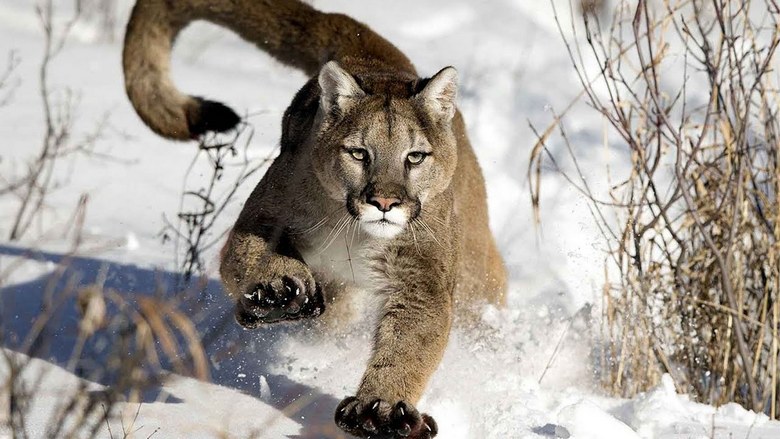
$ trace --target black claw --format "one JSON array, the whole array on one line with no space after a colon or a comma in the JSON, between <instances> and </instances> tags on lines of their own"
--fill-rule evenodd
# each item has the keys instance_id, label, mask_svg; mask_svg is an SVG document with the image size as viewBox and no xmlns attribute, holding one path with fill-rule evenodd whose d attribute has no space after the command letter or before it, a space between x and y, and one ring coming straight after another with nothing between
<instances>
[{"instance_id":1,"label":"black claw","mask_svg":"<svg viewBox=\"0 0 780 439\"><path fill-rule=\"evenodd\" d=\"M430 437L435 437L438 433L438 428L437 424L434 419L430 416L426 414L423 414L422 417L425 427L430 433Z\"/></svg>"},{"instance_id":2,"label":"black claw","mask_svg":"<svg viewBox=\"0 0 780 439\"><path fill-rule=\"evenodd\" d=\"M294 276L285 276L277 280L257 285L246 294L239 298L236 308L236 320L243 326L247 328L255 328L264 323L272 323L285 320L293 320L318 316L325 310L324 299L319 285L314 284L312 288L307 288L305 283Z\"/></svg>"},{"instance_id":3,"label":"black claw","mask_svg":"<svg viewBox=\"0 0 780 439\"><path fill-rule=\"evenodd\" d=\"M357 414L355 409L357 401L357 397L350 397L344 399L337 408L334 419L337 425L342 429L348 432L355 432L357 424Z\"/></svg>"},{"instance_id":4,"label":"black claw","mask_svg":"<svg viewBox=\"0 0 780 439\"><path fill-rule=\"evenodd\" d=\"M402 401L391 408L387 402L377 399L368 404L363 405L354 397L350 397L343 400L336 410L335 419L338 426L345 431L359 437L365 437L387 439L432 439L437 435L438 431L436 423L429 415L421 414L412 406Z\"/></svg>"},{"instance_id":5,"label":"black claw","mask_svg":"<svg viewBox=\"0 0 780 439\"><path fill-rule=\"evenodd\" d=\"M303 308L309 315L314 316L318 316L323 312L325 308L324 297L321 289L319 285L317 285L315 290L311 297L311 300L305 301ZM305 298L309 298L308 294Z\"/></svg>"}]
</instances>

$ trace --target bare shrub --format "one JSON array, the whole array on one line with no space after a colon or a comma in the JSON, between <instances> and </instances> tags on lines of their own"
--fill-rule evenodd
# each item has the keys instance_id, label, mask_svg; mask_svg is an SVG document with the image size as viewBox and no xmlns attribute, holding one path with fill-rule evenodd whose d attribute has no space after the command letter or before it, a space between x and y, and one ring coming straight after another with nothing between
<instances>
[{"instance_id":1,"label":"bare shrub","mask_svg":"<svg viewBox=\"0 0 780 439\"><path fill-rule=\"evenodd\" d=\"M20 64L21 60L17 52L12 50L8 54L6 65L4 70L0 71L0 107L6 106L11 102L14 93L21 83L21 79L14 75L17 68Z\"/></svg>"},{"instance_id":2,"label":"bare shrub","mask_svg":"<svg viewBox=\"0 0 780 439\"><path fill-rule=\"evenodd\" d=\"M6 65L0 74L0 108L8 106L11 102L15 92L21 83L21 79L14 75L21 61L17 52L12 50L8 54ZM0 196L4 195L18 189L23 183L20 181L12 181L0 174ZM0 155L0 165L3 161L3 157Z\"/></svg>"},{"instance_id":3,"label":"bare shrub","mask_svg":"<svg viewBox=\"0 0 780 439\"><path fill-rule=\"evenodd\" d=\"M176 223L164 218L165 226L161 234L164 242L171 240L174 244L175 264L183 280L178 284L182 290L188 287L193 277L205 275L205 266L204 253L222 241L230 229L215 230L217 223L225 209L234 202L237 190L248 180L266 167L272 159L272 154L262 159L251 159L248 153L254 134L253 127L243 120L233 133L226 135L207 134L200 138L197 151L185 175ZM197 165L204 162L208 164L209 173L206 177L192 175Z\"/></svg>"},{"instance_id":4,"label":"bare shrub","mask_svg":"<svg viewBox=\"0 0 780 439\"><path fill-rule=\"evenodd\" d=\"M603 338L601 371L605 387L616 395L631 396L656 384L664 372L672 375L678 390L690 394L700 401L717 405L733 400L753 410L778 418L778 326L780 322L780 205L777 197L780 181L777 64L776 50L780 40L780 10L774 0L735 1L671 0L656 3L619 1L610 24L604 28L595 14L585 14L585 39L563 37L588 103L610 124L610 135L626 146L630 154L630 173L625 179L611 183L608 197L598 197L581 174L566 176L590 201L590 205L608 248L606 262L607 282L603 297ZM537 209L541 163L553 156L546 146L556 125L575 165L578 153L567 137L559 118L539 138L529 171L534 202Z\"/></svg>"},{"instance_id":5,"label":"bare shrub","mask_svg":"<svg viewBox=\"0 0 780 439\"><path fill-rule=\"evenodd\" d=\"M19 205L16 211L9 235L10 240L18 240L28 231L34 221L41 213L48 195L56 186L54 175L55 166L62 158L76 154L90 154L107 124L108 116L100 120L93 131L79 138L74 138L75 111L78 101L78 95L68 88L59 95L52 92L50 82L50 68L52 60L58 56L64 47L73 28L82 15L82 5L80 0L74 1L74 13L61 27L55 27L53 0L47 0L36 6L44 37L44 54L39 70L38 78L44 116L43 139L40 150L30 162L25 173L5 183L6 188L0 188L0 193L11 192L19 198Z\"/></svg>"},{"instance_id":6,"label":"bare shrub","mask_svg":"<svg viewBox=\"0 0 780 439\"><path fill-rule=\"evenodd\" d=\"M579 4L580 12L586 14L599 14L605 12L607 7L607 0L579 0Z\"/></svg>"}]
</instances>

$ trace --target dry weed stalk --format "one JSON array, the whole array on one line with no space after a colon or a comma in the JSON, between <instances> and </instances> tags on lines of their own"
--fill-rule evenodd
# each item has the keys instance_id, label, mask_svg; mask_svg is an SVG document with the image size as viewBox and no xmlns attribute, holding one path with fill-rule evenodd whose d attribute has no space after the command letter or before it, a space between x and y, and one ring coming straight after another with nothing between
<instances>
[{"instance_id":1,"label":"dry weed stalk","mask_svg":"<svg viewBox=\"0 0 780 439\"><path fill-rule=\"evenodd\" d=\"M9 105L12 101L16 90L21 84L21 79L15 73L21 61L20 57L16 51L10 51L8 55L7 63L4 69L0 75L0 109ZM16 181L12 181L0 174L0 196L14 191L20 188L24 184L22 180ZM3 157L0 155L0 163L3 163Z\"/></svg>"},{"instance_id":2,"label":"dry weed stalk","mask_svg":"<svg viewBox=\"0 0 780 439\"><path fill-rule=\"evenodd\" d=\"M204 380L209 380L208 363L205 352L192 323L174 302L152 297L139 297L136 303L131 303L116 292L93 285L83 288L51 291L53 299L37 318L33 329L24 341L23 356L4 349L0 351L0 359L9 373L0 387L0 392L9 399L10 411L9 425L14 437L28 437L28 419L35 414L29 412L35 399L52 391L42 385L49 370L41 368L26 372L31 360L43 347L57 342L51 338L56 328L50 328L51 318L75 295L89 298L91 309L95 309L94 302L102 302L102 315L96 316L94 312L82 315L78 343L71 355L69 370L93 381L110 380L110 384L98 392L86 381L80 382L77 388L57 396L59 400L46 423L46 437L95 437L103 426L113 421L116 404L123 401L140 402L142 393L159 385L171 367L176 373ZM97 362L82 356L82 349L87 341L108 347L109 351L102 354L103 362Z\"/></svg>"},{"instance_id":3,"label":"dry weed stalk","mask_svg":"<svg viewBox=\"0 0 780 439\"><path fill-rule=\"evenodd\" d=\"M579 4L580 12L584 14L600 14L605 12L609 3L605 0L579 0Z\"/></svg>"},{"instance_id":4,"label":"dry weed stalk","mask_svg":"<svg viewBox=\"0 0 780 439\"><path fill-rule=\"evenodd\" d=\"M14 193L19 199L19 206L16 211L9 235L10 240L18 240L28 231L34 220L40 216L48 195L56 186L54 175L55 165L64 157L78 153L91 153L95 143L102 133L107 123L106 116L96 126L94 132L88 134L81 139L74 140L73 131L75 120L74 112L77 105L77 96L68 89L56 100L51 89L50 69L52 61L60 54L65 45L72 30L82 15L82 0L74 0L74 13L61 27L55 27L53 0L45 0L35 7L43 31L44 41L44 54L38 73L38 78L44 116L44 129L43 140L40 150L28 166L26 173L6 183L7 188L0 188L0 194L7 192Z\"/></svg>"},{"instance_id":5,"label":"dry weed stalk","mask_svg":"<svg viewBox=\"0 0 780 439\"><path fill-rule=\"evenodd\" d=\"M253 139L254 131L250 124L243 120L227 138L223 135L208 134L200 138L197 151L184 178L176 224L164 217L165 226L161 234L164 242L172 238L175 248L176 266L183 278L179 285L180 289L186 289L195 275L201 276L205 274L204 253L222 241L229 229L215 233L215 227L225 209L234 201L236 193L241 186L270 163L275 150L271 151L270 155L260 160L251 160L248 151ZM199 189L192 189L192 172L200 161L206 161L209 165L209 172L206 179L198 178L195 184ZM178 259L183 252L183 259Z\"/></svg>"},{"instance_id":6,"label":"dry weed stalk","mask_svg":"<svg viewBox=\"0 0 780 439\"><path fill-rule=\"evenodd\" d=\"M104 287L108 274L107 265L103 267L92 284L85 285L80 281L83 275L74 262L82 243L88 197L83 196L74 214L63 228L70 239L70 250L47 278L41 291L16 292L12 280L15 271L21 268L27 258L20 258L0 271L0 358L0 370L7 371L0 382L0 394L8 403L7 427L15 438L29 438L32 417L39 423L41 414L33 412L39 398L50 396L56 391L57 402L47 413L42 434L40 424L35 426L43 437L69 438L98 436L106 425L112 438L110 423L115 423L120 401L140 402L145 391L155 391L169 371L203 380L210 380L209 364L200 336L188 314L192 308L160 285L157 291L138 292L128 295ZM74 388L51 389L46 377L54 371L54 366L32 367L33 357L47 358L69 342L57 337L68 337L67 328L63 334L63 321L75 321L76 338L72 350L56 355L66 355L65 369L84 379ZM12 317L20 296L23 300L40 301L40 307L28 327ZM122 437L128 437L136 430L126 430L121 418ZM98 389L93 382L106 384Z\"/></svg>"},{"instance_id":7,"label":"dry weed stalk","mask_svg":"<svg viewBox=\"0 0 780 439\"><path fill-rule=\"evenodd\" d=\"M780 43L780 10L775 0L668 0L652 3L642 0L637 2L619 1L609 26L603 27L596 15L586 13L584 43L577 36L563 38L589 104L610 124L612 138L628 148L631 164L628 177L611 186L608 199L594 194L582 173L575 151L559 118L555 121L578 175L565 177L586 195L608 248L605 272L602 374L605 386L615 394L629 396L655 385L663 373L671 373L679 390L707 403L738 402L749 408L778 418L778 341L780 274L780 184L778 100L777 48ZM539 174L544 158L553 156L547 148L552 126L539 139L529 172L534 203L538 210Z\"/></svg>"},{"instance_id":8,"label":"dry weed stalk","mask_svg":"<svg viewBox=\"0 0 780 439\"><path fill-rule=\"evenodd\" d=\"M0 108L7 106L11 102L15 90L21 85L21 79L15 76L15 72L21 61L21 60L17 52L12 50L8 53L8 57L6 65L4 69L0 74Z\"/></svg>"},{"instance_id":9,"label":"dry weed stalk","mask_svg":"<svg viewBox=\"0 0 780 439\"><path fill-rule=\"evenodd\" d=\"M96 437L107 424L109 430L121 401L140 402L144 392L157 388L169 371L203 380L209 380L208 359L195 326L177 300L169 298L169 292L159 291L152 295L138 295L129 298L102 285L107 273L101 273L95 285L79 286L80 273L68 271L71 259L68 255L59 265L47 284L42 307L27 333L20 342L15 352L0 348L0 367L9 372L0 385L0 392L9 402L8 426L13 436L21 438L29 437L29 419L37 416L31 411L36 399L53 391L43 384L51 369L30 367L32 357L46 356L47 349L60 343L56 339L62 313L68 313L66 307L77 306L79 310L78 336L66 367L68 371L88 380L80 382L75 389L63 389L45 424L45 437ZM13 331L0 322L0 342L6 346ZM107 383L98 391L89 381ZM129 437L122 424L123 437ZM92 346L86 353L85 346Z\"/></svg>"}]
</instances>

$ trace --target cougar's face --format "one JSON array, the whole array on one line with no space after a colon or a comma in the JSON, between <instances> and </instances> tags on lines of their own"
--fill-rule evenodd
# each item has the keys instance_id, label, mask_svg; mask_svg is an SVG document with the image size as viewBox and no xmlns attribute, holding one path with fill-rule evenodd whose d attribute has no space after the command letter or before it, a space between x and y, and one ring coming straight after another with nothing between
<instances>
[{"instance_id":1,"label":"cougar's face","mask_svg":"<svg viewBox=\"0 0 780 439\"><path fill-rule=\"evenodd\" d=\"M423 212L426 203L447 188L453 176L457 160L455 139L452 133L449 119L443 119L431 111L421 97L401 98L366 94L352 90L352 102L341 102L342 106L349 105L348 111L337 117L325 118L314 152L314 167L318 178L331 198L344 202L348 212L359 221L362 230L377 238L392 238L400 233Z\"/></svg>"}]
</instances>

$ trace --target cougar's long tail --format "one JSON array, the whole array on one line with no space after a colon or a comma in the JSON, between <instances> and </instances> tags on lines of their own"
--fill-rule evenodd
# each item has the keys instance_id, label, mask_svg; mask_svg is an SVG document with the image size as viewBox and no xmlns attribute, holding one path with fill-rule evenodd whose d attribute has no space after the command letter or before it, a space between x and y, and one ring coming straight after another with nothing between
<instances>
[{"instance_id":1,"label":"cougar's long tail","mask_svg":"<svg viewBox=\"0 0 780 439\"><path fill-rule=\"evenodd\" d=\"M323 13L300 1L294 0L138 0L132 12L125 36L123 59L126 91L135 109L145 123L156 133L172 139L185 140L194 138L206 131L224 131L233 127L239 120L238 116L229 108L220 103L182 94L173 84L170 75L170 58L173 42L179 31L192 21L207 20L230 29L284 63L301 69L309 75L315 75L326 61L353 58L367 59L414 73L413 65L397 48L364 25L344 15Z\"/></svg>"}]
</instances>

